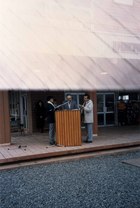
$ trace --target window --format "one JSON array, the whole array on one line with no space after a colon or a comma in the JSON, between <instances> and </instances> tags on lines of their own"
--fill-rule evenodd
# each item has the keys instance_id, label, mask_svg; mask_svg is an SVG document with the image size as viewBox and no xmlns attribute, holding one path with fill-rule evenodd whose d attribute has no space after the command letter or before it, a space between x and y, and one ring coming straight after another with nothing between
<instances>
[{"instance_id":1,"label":"window","mask_svg":"<svg viewBox=\"0 0 140 208\"><path fill-rule=\"evenodd\" d=\"M19 94L20 93L16 92L13 91L9 93L9 97L10 111L10 120L11 130L14 131L18 131L18 129L20 122L20 111L19 98Z\"/></svg>"},{"instance_id":2,"label":"window","mask_svg":"<svg viewBox=\"0 0 140 208\"><path fill-rule=\"evenodd\" d=\"M83 104L84 100L83 102L83 97L85 93L81 92L69 92L65 93L65 98L67 94L71 94L73 98L74 102L75 100L78 107L80 105L78 104Z\"/></svg>"},{"instance_id":3,"label":"window","mask_svg":"<svg viewBox=\"0 0 140 208\"><path fill-rule=\"evenodd\" d=\"M119 96L118 99L119 100L123 99L124 101L128 101L129 99L129 95L121 95L123 96Z\"/></svg>"},{"instance_id":4,"label":"window","mask_svg":"<svg viewBox=\"0 0 140 208\"><path fill-rule=\"evenodd\" d=\"M133 6L133 0L114 0L115 3L126 5Z\"/></svg>"}]
</instances>

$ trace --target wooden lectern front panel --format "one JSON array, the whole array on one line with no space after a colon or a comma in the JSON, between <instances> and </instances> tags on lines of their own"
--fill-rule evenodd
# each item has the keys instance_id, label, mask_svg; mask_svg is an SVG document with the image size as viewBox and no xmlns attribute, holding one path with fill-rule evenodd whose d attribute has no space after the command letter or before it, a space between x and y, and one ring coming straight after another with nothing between
<instances>
[{"instance_id":1,"label":"wooden lectern front panel","mask_svg":"<svg viewBox=\"0 0 140 208\"><path fill-rule=\"evenodd\" d=\"M57 111L55 112L56 122L56 140L57 144L67 146L80 146L81 144L81 124L80 111L78 110L66 110L62 111Z\"/></svg>"}]
</instances>

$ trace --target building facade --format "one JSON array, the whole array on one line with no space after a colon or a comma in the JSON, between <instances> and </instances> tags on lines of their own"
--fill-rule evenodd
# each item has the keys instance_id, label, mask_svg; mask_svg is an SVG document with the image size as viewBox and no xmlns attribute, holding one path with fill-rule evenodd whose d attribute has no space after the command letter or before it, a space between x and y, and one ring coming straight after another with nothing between
<instances>
[{"instance_id":1,"label":"building facade","mask_svg":"<svg viewBox=\"0 0 140 208\"><path fill-rule=\"evenodd\" d=\"M138 119L128 119L127 124L139 123L140 78L140 27L139 23L140 15L140 3L136 0L81 0L77 1L73 0L69 1L61 0L29 0L28 2L15 0L14 3L9 1L3 1L0 10L0 17L1 21L0 28L1 32L0 36L1 42L0 49L0 69L1 73L0 80L0 113L1 117L0 126L0 143L10 143L10 132L19 130L19 126L29 133L36 132L35 111L35 106L37 101L42 100L45 104L47 95L54 95L58 104L62 103L66 93L71 92L78 105L81 101L84 91L89 91L94 103L94 112L95 116L94 127L94 133L97 133L97 121L99 126L111 126L118 125L118 111L117 104L119 99L123 99L132 113L137 108Z\"/></svg>"},{"instance_id":2,"label":"building facade","mask_svg":"<svg viewBox=\"0 0 140 208\"><path fill-rule=\"evenodd\" d=\"M70 93L73 97L77 104L78 107L78 105L83 103L83 98L84 92L66 91L67 92L61 91L54 91L50 92L46 91L24 92L17 92L13 91L15 92L9 92L10 111L11 129L13 132L19 130L19 124L23 124L24 130L31 133L37 131L36 124L36 105L39 100L41 100L46 106L47 100L47 96L51 95L52 97L53 95L56 100L58 105L62 104L65 99L66 95ZM129 104L129 109L128 109L130 112L130 102L131 104L131 112L134 116L134 107L137 106L137 116L136 120L131 119L131 122L127 121L126 125L130 125L139 124L140 120L140 95L139 91L103 91L97 91L95 95L97 99L94 99L95 109L95 115L96 113L95 119L97 116L97 125L101 127L114 126L118 126L118 103L120 99L123 99L126 105L126 108ZM47 122L46 120L46 124L45 128L47 128ZM96 105L96 100L97 102L97 108ZM127 112L126 110L126 114L128 114ZM128 116L130 115L126 115L126 117ZM97 134L97 132L94 133Z\"/></svg>"}]
</instances>

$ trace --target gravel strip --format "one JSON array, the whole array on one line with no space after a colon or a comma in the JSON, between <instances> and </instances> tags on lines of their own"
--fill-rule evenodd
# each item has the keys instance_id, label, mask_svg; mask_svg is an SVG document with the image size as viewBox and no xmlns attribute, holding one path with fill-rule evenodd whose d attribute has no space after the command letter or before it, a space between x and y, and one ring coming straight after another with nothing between
<instances>
[{"instance_id":1,"label":"gravel strip","mask_svg":"<svg viewBox=\"0 0 140 208\"><path fill-rule=\"evenodd\" d=\"M124 160L138 158L140 157L140 151L135 151L137 152L125 153L116 155L104 156L100 156L95 158L85 159L68 162L63 162L51 164L26 167L0 172L0 208L80 208L140 208L140 168L123 163Z\"/></svg>"}]
</instances>

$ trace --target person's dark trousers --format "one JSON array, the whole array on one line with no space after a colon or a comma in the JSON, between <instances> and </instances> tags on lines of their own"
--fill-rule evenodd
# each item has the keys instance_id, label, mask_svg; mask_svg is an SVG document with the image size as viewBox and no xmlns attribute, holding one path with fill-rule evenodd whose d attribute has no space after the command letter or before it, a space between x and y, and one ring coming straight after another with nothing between
<instances>
[{"instance_id":1,"label":"person's dark trousers","mask_svg":"<svg viewBox=\"0 0 140 208\"><path fill-rule=\"evenodd\" d=\"M51 145L55 144L55 123L49 123L49 141Z\"/></svg>"},{"instance_id":2,"label":"person's dark trousers","mask_svg":"<svg viewBox=\"0 0 140 208\"><path fill-rule=\"evenodd\" d=\"M92 142L93 138L93 123L85 123L85 126L87 134L86 141L88 142Z\"/></svg>"},{"instance_id":3,"label":"person's dark trousers","mask_svg":"<svg viewBox=\"0 0 140 208\"><path fill-rule=\"evenodd\" d=\"M122 126L126 123L126 119L125 112L123 111L119 111L118 114L118 121L121 126Z\"/></svg>"}]
</instances>

